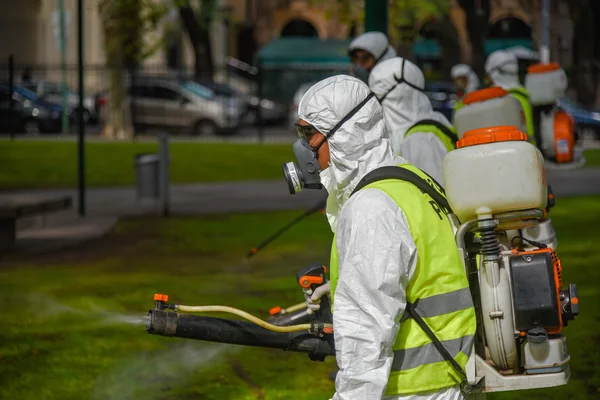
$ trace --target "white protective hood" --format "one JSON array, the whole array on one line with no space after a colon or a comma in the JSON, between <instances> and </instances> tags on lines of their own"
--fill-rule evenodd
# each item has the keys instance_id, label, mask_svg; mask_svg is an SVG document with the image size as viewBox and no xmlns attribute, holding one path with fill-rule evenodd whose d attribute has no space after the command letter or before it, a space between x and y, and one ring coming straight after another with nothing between
<instances>
[{"instance_id":1,"label":"white protective hood","mask_svg":"<svg viewBox=\"0 0 600 400\"><path fill-rule=\"evenodd\" d=\"M421 70L413 63L400 57L396 57L377 64L369 76L369 86L378 98L385 97L382 103L385 112L385 116L394 151L399 154L404 136L408 129L421 120L428 119L437 121L449 127L453 126L444 115L433 110L430 100L423 91L425 82L424 76ZM405 83L397 84L399 79L403 79L421 90L416 89ZM404 60L404 71L401 70Z\"/></svg>"},{"instance_id":2,"label":"white protective hood","mask_svg":"<svg viewBox=\"0 0 600 400\"><path fill-rule=\"evenodd\" d=\"M467 85L465 90L465 94L478 90L480 86L480 82L479 78L469 65L465 64L458 64L453 66L451 70L451 76L454 80L459 77L465 77L467 81Z\"/></svg>"},{"instance_id":3,"label":"white protective hood","mask_svg":"<svg viewBox=\"0 0 600 400\"><path fill-rule=\"evenodd\" d=\"M506 90L510 90L521 86L518 75L518 60L515 54L500 50L499 50L490 54L485 63L485 70L491 79L494 86L498 86Z\"/></svg>"},{"instance_id":4,"label":"white protective hood","mask_svg":"<svg viewBox=\"0 0 600 400\"><path fill-rule=\"evenodd\" d=\"M338 211L362 178L371 171L381 166L405 163L407 161L395 156L389 139L382 107L374 96L355 114L338 129L328 140L330 155L330 167L321 173L321 180L328 192L327 213L333 232L336 228ZM368 86L356 78L346 75L337 75L321 81L310 88L300 102L298 112L299 118L309 123L325 135L371 93ZM327 176L327 182L322 180Z\"/></svg>"},{"instance_id":5,"label":"white protective hood","mask_svg":"<svg viewBox=\"0 0 600 400\"><path fill-rule=\"evenodd\" d=\"M386 35L381 32L367 32L355 38L350 44L348 49L349 53L358 49L366 51L373 55L377 63L397 56L396 51L392 48Z\"/></svg>"}]
</instances>

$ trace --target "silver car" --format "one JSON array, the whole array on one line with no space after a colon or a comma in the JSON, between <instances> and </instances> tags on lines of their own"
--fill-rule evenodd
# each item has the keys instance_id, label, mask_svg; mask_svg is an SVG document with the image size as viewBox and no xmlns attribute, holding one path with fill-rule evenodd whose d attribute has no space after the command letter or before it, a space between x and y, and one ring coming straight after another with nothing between
<instances>
[{"instance_id":1,"label":"silver car","mask_svg":"<svg viewBox=\"0 0 600 400\"><path fill-rule=\"evenodd\" d=\"M129 94L132 99L132 112L133 122L136 127L157 127L172 131L181 131L194 135L210 136L220 133L233 132L238 128L246 112L246 108L238 99L223 99L219 97L210 89L193 81L180 81L156 79L145 79L135 82L134 86L130 87Z\"/></svg>"}]
</instances>

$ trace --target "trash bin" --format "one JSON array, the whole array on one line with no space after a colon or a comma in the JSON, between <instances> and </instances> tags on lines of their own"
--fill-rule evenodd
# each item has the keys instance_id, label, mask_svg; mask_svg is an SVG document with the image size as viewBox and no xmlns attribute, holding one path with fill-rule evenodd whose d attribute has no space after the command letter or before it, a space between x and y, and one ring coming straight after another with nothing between
<instances>
[{"instance_id":1,"label":"trash bin","mask_svg":"<svg viewBox=\"0 0 600 400\"><path fill-rule=\"evenodd\" d=\"M160 163L160 159L158 154L150 153L145 154L139 154L135 156L136 180L137 199L152 198L156 199L159 198L159 185Z\"/></svg>"}]
</instances>

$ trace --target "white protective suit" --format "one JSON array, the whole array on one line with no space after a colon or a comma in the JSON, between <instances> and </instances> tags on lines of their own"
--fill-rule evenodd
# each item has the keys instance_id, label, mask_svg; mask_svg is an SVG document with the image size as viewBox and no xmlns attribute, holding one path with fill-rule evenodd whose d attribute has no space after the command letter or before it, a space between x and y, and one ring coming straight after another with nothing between
<instances>
[{"instance_id":1,"label":"white protective suit","mask_svg":"<svg viewBox=\"0 0 600 400\"><path fill-rule=\"evenodd\" d=\"M478 90L480 86L480 82L479 78L469 65L465 64L458 64L453 66L451 70L451 76L454 80L459 77L465 77L467 81L467 85L465 89L465 94Z\"/></svg>"},{"instance_id":2,"label":"white protective suit","mask_svg":"<svg viewBox=\"0 0 600 400\"><path fill-rule=\"evenodd\" d=\"M408 129L420 121L427 119L438 121L448 127L453 126L444 115L433 110L430 100L423 91L425 80L422 71L413 63L400 57L396 57L377 64L369 76L369 85L371 89L379 99L383 98L382 105L385 112L385 117L393 148L396 153L401 153L404 158L434 178L437 182L442 183L442 161L448 151L443 143L433 132L417 132L410 135L404 141L404 136ZM409 83L397 83L402 79ZM401 69L404 61L404 71Z\"/></svg>"},{"instance_id":3,"label":"white protective suit","mask_svg":"<svg viewBox=\"0 0 600 400\"><path fill-rule=\"evenodd\" d=\"M513 54L502 50L498 50L490 54L487 59L485 65L485 70L491 79L494 86L498 86L508 91L509 90L522 87L519 80L518 71L519 70L517 57Z\"/></svg>"},{"instance_id":4,"label":"white protective suit","mask_svg":"<svg viewBox=\"0 0 600 400\"><path fill-rule=\"evenodd\" d=\"M406 288L415 271L418 257L417 250L404 213L388 195L375 188L364 189L348 199L354 188L367 173L379 167L406 163L403 159L394 154L387 132L382 108L376 98L372 98L328 139L331 163L321 174L321 181L327 190L329 197L327 212L335 234L339 260L339 278L335 295L333 318L337 362L339 369L336 380L336 393L332 400L384 399L389 400L420 400L463 399L458 387L420 395L383 397L393 360L392 348L399 328L398 320L406 308ZM361 81L350 76L338 75L315 84L304 96L299 105L298 116L326 134L369 94L369 88Z\"/></svg>"},{"instance_id":5,"label":"white protective suit","mask_svg":"<svg viewBox=\"0 0 600 400\"><path fill-rule=\"evenodd\" d=\"M353 40L351 42L347 51L351 52L358 49L366 51L373 55L377 63L396 56L396 51L392 48L386 35L381 32L367 32L360 35Z\"/></svg>"}]
</instances>

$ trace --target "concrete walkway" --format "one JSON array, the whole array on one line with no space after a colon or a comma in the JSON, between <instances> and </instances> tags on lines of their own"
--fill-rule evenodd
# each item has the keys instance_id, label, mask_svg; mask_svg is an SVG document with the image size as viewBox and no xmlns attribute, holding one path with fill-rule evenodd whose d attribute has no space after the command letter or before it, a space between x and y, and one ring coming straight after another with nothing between
<instances>
[{"instance_id":1,"label":"concrete walkway","mask_svg":"<svg viewBox=\"0 0 600 400\"><path fill-rule=\"evenodd\" d=\"M111 230L119 218L145 216L161 216L157 201L137 201L134 187L88 189L86 196L87 217L79 218L77 214L77 193L75 189L38 190L0 193L0 202L10 199L17 201L19 197L30 198L39 198L58 195L73 195L74 205L72 210L19 221L18 228L19 248L33 243L42 244L52 247L63 242L74 243L102 236ZM187 185L174 185L171 189L171 215L190 215L307 209L315 205L326 197L326 192L307 190L295 195L290 195L286 183L282 179L275 181L235 182ZM556 170L547 172L548 179L557 197L588 195L600 195L600 168L586 168L574 170Z\"/></svg>"}]
</instances>

